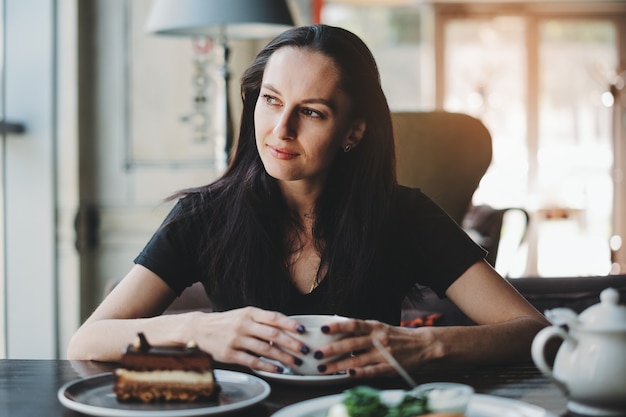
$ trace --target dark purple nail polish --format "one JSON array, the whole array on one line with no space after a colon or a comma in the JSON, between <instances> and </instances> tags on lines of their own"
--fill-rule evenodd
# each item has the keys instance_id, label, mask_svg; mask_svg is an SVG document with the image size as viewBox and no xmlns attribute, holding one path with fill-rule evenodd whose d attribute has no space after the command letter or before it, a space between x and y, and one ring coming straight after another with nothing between
<instances>
[{"instance_id":1,"label":"dark purple nail polish","mask_svg":"<svg viewBox=\"0 0 626 417\"><path fill-rule=\"evenodd\" d=\"M305 326L301 325L303 324L298 324L296 328L296 331L301 334L305 332L306 330Z\"/></svg>"},{"instance_id":2,"label":"dark purple nail polish","mask_svg":"<svg viewBox=\"0 0 626 417\"><path fill-rule=\"evenodd\" d=\"M281 375L284 371L284 368L280 366L276 366L276 371L277 373L281 373Z\"/></svg>"},{"instance_id":3,"label":"dark purple nail polish","mask_svg":"<svg viewBox=\"0 0 626 417\"><path fill-rule=\"evenodd\" d=\"M325 372L327 368L326 365L319 365L317 369L321 373Z\"/></svg>"},{"instance_id":4,"label":"dark purple nail polish","mask_svg":"<svg viewBox=\"0 0 626 417\"><path fill-rule=\"evenodd\" d=\"M304 354L308 354L310 351L309 347L305 345L302 345L300 349L300 352Z\"/></svg>"},{"instance_id":5,"label":"dark purple nail polish","mask_svg":"<svg viewBox=\"0 0 626 417\"><path fill-rule=\"evenodd\" d=\"M293 361L296 366L301 366L303 364L303 360L297 357L294 357L294 361Z\"/></svg>"},{"instance_id":6,"label":"dark purple nail polish","mask_svg":"<svg viewBox=\"0 0 626 417\"><path fill-rule=\"evenodd\" d=\"M350 376L354 376L356 375L356 371L353 369L349 369L348 372Z\"/></svg>"},{"instance_id":7,"label":"dark purple nail polish","mask_svg":"<svg viewBox=\"0 0 626 417\"><path fill-rule=\"evenodd\" d=\"M322 333L329 333L330 331L330 327L326 325L322 326L321 329Z\"/></svg>"},{"instance_id":8,"label":"dark purple nail polish","mask_svg":"<svg viewBox=\"0 0 626 417\"><path fill-rule=\"evenodd\" d=\"M320 360L318 359L322 359L324 356L323 352L319 351L316 351L314 354L314 358Z\"/></svg>"}]
</instances>

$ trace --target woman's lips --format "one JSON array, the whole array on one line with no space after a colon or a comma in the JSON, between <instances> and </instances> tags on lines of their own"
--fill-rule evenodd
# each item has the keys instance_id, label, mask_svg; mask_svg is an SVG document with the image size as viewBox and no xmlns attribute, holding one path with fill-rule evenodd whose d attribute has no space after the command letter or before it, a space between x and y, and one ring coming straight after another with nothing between
<instances>
[{"instance_id":1,"label":"woman's lips","mask_svg":"<svg viewBox=\"0 0 626 417\"><path fill-rule=\"evenodd\" d=\"M283 148L268 146L270 152L275 158L285 160L294 158L298 156L298 153L290 151L290 150Z\"/></svg>"}]
</instances>

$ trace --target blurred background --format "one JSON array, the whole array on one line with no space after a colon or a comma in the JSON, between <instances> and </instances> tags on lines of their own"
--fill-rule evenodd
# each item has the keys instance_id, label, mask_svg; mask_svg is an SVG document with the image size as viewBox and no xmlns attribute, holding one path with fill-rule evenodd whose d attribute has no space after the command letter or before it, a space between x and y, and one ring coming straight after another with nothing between
<instances>
[{"instance_id":1,"label":"blurred background","mask_svg":"<svg viewBox=\"0 0 626 417\"><path fill-rule=\"evenodd\" d=\"M176 190L215 181L227 165L228 109L236 132L240 110L239 80L243 71L270 37L252 36L163 36L146 28L153 0L0 0L0 114L2 121L0 161L0 358L63 358L68 338L99 302L110 282L121 279L171 206L162 200ZM288 0L288 6L295 25L320 22L345 27L362 37L375 54L391 109L395 112L417 112L438 109L469 114L482 120L493 138L493 160L474 196L474 203L502 207L523 207L532 217L526 241L515 251L501 254L503 273L510 277L586 276L625 273L626 199L623 171L626 161L626 98L626 2L618 0L524 1L330 0Z\"/></svg>"}]
</instances>

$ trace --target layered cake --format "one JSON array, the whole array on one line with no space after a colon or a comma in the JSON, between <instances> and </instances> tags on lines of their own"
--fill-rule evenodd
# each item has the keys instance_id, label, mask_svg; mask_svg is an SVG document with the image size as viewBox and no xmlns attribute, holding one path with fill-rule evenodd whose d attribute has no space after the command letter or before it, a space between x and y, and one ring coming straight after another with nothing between
<instances>
[{"instance_id":1,"label":"layered cake","mask_svg":"<svg viewBox=\"0 0 626 417\"><path fill-rule=\"evenodd\" d=\"M167 401L190 402L202 399L213 399L220 389L215 380L213 368L214 362L210 354L202 350L192 341L185 346L151 346L141 332L136 341L125 349L118 368L115 373L114 391L119 401L137 401L148 402Z\"/></svg>"}]
</instances>

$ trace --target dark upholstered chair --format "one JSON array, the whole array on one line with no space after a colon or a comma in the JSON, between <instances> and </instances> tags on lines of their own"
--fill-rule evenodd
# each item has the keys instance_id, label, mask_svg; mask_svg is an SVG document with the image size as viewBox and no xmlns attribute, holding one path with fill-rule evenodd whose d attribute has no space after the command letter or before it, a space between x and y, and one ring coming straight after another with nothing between
<instances>
[{"instance_id":1,"label":"dark upholstered chair","mask_svg":"<svg viewBox=\"0 0 626 417\"><path fill-rule=\"evenodd\" d=\"M414 112L392 113L392 118L396 148L398 182L403 185L419 188L445 210L457 223L461 223L469 208L475 191L481 179L490 165L492 157L492 142L490 133L480 120L465 114L440 111Z\"/></svg>"},{"instance_id":2,"label":"dark upholstered chair","mask_svg":"<svg viewBox=\"0 0 626 417\"><path fill-rule=\"evenodd\" d=\"M490 132L480 120L466 114L440 111L428 112L404 112L392 113L397 163L397 177L400 184L419 188L445 210L458 224L463 226L476 241L488 251L487 260L495 268L505 214L514 210L525 214L525 222L519 241L515 243L518 248L524 238L529 225L530 216L523 208L494 208L487 205L472 206L472 197L492 160L492 142Z\"/></svg>"}]
</instances>

